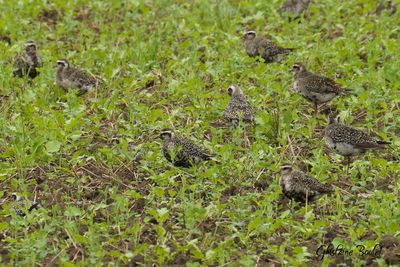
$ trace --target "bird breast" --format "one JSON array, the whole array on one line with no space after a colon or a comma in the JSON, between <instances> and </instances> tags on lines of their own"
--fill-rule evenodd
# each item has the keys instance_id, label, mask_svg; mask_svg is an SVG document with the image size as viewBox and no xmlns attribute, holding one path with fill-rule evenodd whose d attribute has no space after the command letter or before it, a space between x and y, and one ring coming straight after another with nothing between
<instances>
[{"instance_id":1,"label":"bird breast","mask_svg":"<svg viewBox=\"0 0 400 267\"><path fill-rule=\"evenodd\" d=\"M71 87L71 83L70 83L68 78L67 75L66 70L62 69L57 69L56 78L56 82L57 84L65 89L69 87Z\"/></svg>"},{"instance_id":2,"label":"bird breast","mask_svg":"<svg viewBox=\"0 0 400 267\"><path fill-rule=\"evenodd\" d=\"M257 51L257 47L254 41L255 40L246 40L244 44L245 44L245 48L246 52L250 57L254 57L258 55Z\"/></svg>"},{"instance_id":3,"label":"bird breast","mask_svg":"<svg viewBox=\"0 0 400 267\"><path fill-rule=\"evenodd\" d=\"M291 179L290 175L282 175L281 177L280 184L282 188L286 190L290 190L291 186Z\"/></svg>"},{"instance_id":4,"label":"bird breast","mask_svg":"<svg viewBox=\"0 0 400 267\"><path fill-rule=\"evenodd\" d=\"M295 80L293 86L293 90L296 92L300 92L299 88L299 84L297 80Z\"/></svg>"}]
</instances>

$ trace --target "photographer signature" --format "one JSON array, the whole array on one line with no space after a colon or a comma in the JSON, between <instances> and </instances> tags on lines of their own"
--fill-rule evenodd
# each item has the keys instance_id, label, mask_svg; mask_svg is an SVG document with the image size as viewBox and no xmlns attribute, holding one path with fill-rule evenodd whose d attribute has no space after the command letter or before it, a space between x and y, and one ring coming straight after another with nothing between
<instances>
[{"instance_id":1,"label":"photographer signature","mask_svg":"<svg viewBox=\"0 0 400 267\"><path fill-rule=\"evenodd\" d=\"M341 244L340 244L335 247L331 244L327 245L321 245L316 251L316 256L317 254L319 260L323 260L327 255L331 256L335 256L339 255L348 256L350 257L354 255L363 256L371 255L372 256L378 257L380 256L382 251L382 247L378 244L377 244L371 249L366 249L366 246L362 245L356 245L355 248L351 249L347 249Z\"/></svg>"}]
</instances>

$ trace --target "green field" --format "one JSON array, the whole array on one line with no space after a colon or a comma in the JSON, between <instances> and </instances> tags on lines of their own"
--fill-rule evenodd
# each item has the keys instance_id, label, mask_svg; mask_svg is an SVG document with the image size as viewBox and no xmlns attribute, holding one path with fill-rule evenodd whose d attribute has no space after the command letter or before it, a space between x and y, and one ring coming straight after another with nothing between
<instances>
[{"instance_id":1,"label":"green field","mask_svg":"<svg viewBox=\"0 0 400 267\"><path fill-rule=\"evenodd\" d=\"M0 4L0 35L10 36L11 44L0 41L0 216L0 266L324 266L342 264L349 266L383 266L400 264L400 140L400 13L375 15L376 0L338 1L313 1L307 17L298 22L290 22L278 14L282 0L211 1L150 0L146 1L52 1L2 0ZM347 173L342 157L329 150L322 140L327 114L314 115L312 105L291 90L293 81L292 64L301 61L312 71L335 79L338 83L352 90L354 95L335 98L329 105L339 112L344 123L370 132L392 142L388 149L355 158ZM279 184L279 168L285 162L292 162L295 166L322 181L335 185L335 194L308 205L291 202L283 197ZM164 158L158 136L162 128L172 128L214 153L219 162L205 162L190 168L176 168ZM55 84L56 60L66 57L73 65L103 77L105 82L94 92L78 97L76 90L64 91ZM280 63L265 64L247 56L243 48L242 33L250 29L269 36L279 45L296 49ZM222 116L229 99L226 90L230 84L238 84L257 111L255 127L230 127ZM13 59L30 39L37 42L44 66L35 80L13 77ZM36 199L43 207L22 217L15 213L11 196L14 191L29 200ZM329 244L355 253L348 255L317 255L318 248L327 248ZM357 244L371 250L377 243L383 249L376 255L359 255Z\"/></svg>"}]
</instances>

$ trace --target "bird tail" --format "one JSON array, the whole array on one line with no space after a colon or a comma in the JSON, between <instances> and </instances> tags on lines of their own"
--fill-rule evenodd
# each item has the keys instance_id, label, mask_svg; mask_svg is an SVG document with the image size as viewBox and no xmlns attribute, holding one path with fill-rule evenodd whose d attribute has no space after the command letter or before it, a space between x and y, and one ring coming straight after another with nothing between
<instances>
[{"instance_id":1,"label":"bird tail","mask_svg":"<svg viewBox=\"0 0 400 267\"><path fill-rule=\"evenodd\" d=\"M214 155L210 155L209 159L218 164L221 164L221 160L220 162L218 159L216 159Z\"/></svg>"},{"instance_id":2,"label":"bird tail","mask_svg":"<svg viewBox=\"0 0 400 267\"><path fill-rule=\"evenodd\" d=\"M376 142L380 145L388 145L392 143L389 141L379 140Z\"/></svg>"},{"instance_id":3,"label":"bird tail","mask_svg":"<svg viewBox=\"0 0 400 267\"><path fill-rule=\"evenodd\" d=\"M348 88L340 88L342 89L341 94L344 95L350 96L352 95L356 95L354 91Z\"/></svg>"},{"instance_id":4,"label":"bird tail","mask_svg":"<svg viewBox=\"0 0 400 267\"><path fill-rule=\"evenodd\" d=\"M296 49L294 48L285 48L285 53L289 54L290 53Z\"/></svg>"},{"instance_id":5,"label":"bird tail","mask_svg":"<svg viewBox=\"0 0 400 267\"><path fill-rule=\"evenodd\" d=\"M332 185L330 184L325 184L324 193L325 193L329 195L333 193L334 193L334 189Z\"/></svg>"}]
</instances>

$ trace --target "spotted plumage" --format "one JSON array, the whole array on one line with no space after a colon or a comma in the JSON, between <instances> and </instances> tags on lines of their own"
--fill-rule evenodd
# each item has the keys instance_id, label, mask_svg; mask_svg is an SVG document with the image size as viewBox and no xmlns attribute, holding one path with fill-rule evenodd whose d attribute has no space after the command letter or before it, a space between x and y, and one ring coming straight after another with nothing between
<instances>
[{"instance_id":1,"label":"spotted plumage","mask_svg":"<svg viewBox=\"0 0 400 267\"><path fill-rule=\"evenodd\" d=\"M289 198L302 203L311 202L317 200L325 194L329 194L333 192L332 185L319 182L317 179L310 177L306 174L300 171L293 170L292 165L283 165L281 168L280 186L284 195Z\"/></svg>"},{"instance_id":2,"label":"spotted plumage","mask_svg":"<svg viewBox=\"0 0 400 267\"><path fill-rule=\"evenodd\" d=\"M279 11L282 15L285 14L290 14L289 20L291 20L292 16L295 19L299 18L303 12L307 9L311 1L312 0L286 0L283 4Z\"/></svg>"},{"instance_id":3,"label":"spotted plumage","mask_svg":"<svg viewBox=\"0 0 400 267\"><path fill-rule=\"evenodd\" d=\"M189 167L202 161L210 159L211 155L204 150L198 146L194 144L188 139L182 136L176 135L172 130L168 129L164 129L160 134L160 138L164 141L163 146L163 153L166 159L172 163L176 166L181 167Z\"/></svg>"},{"instance_id":4,"label":"spotted plumage","mask_svg":"<svg viewBox=\"0 0 400 267\"><path fill-rule=\"evenodd\" d=\"M57 61L56 83L65 90L67 90L70 88L75 88L79 89L79 95L83 94L99 85L100 81L93 76L84 71L71 67L68 61L63 59Z\"/></svg>"},{"instance_id":5,"label":"spotted plumage","mask_svg":"<svg viewBox=\"0 0 400 267\"><path fill-rule=\"evenodd\" d=\"M318 110L318 105L328 102L338 95L344 94L348 93L348 90L343 88L334 81L332 79L309 72L306 68L302 63L295 63L292 68L295 74L294 82L293 87L294 91L298 92L302 97L311 102L315 105L316 113Z\"/></svg>"},{"instance_id":6,"label":"spotted plumage","mask_svg":"<svg viewBox=\"0 0 400 267\"><path fill-rule=\"evenodd\" d=\"M290 53L293 49L281 47L267 38L262 36L256 36L256 31L248 31L243 35L244 41L244 45L246 53L251 57L255 57L259 56L263 58L266 63L276 62L280 62L284 56Z\"/></svg>"},{"instance_id":7,"label":"spotted plumage","mask_svg":"<svg viewBox=\"0 0 400 267\"><path fill-rule=\"evenodd\" d=\"M32 210L40 208L40 204L37 202L29 201L29 202L24 199L16 194L17 193L13 193L12 196L15 203L15 204L13 207L17 215L21 216L25 216L27 214L22 210L25 209L27 210L25 211L31 212Z\"/></svg>"},{"instance_id":8,"label":"spotted plumage","mask_svg":"<svg viewBox=\"0 0 400 267\"><path fill-rule=\"evenodd\" d=\"M385 147L385 145L390 144L390 142L384 141L375 137L373 137L366 133L360 130L339 123L339 118L334 114L330 114L329 119L329 124L325 130L325 141L329 148L330 148L340 155L347 157L351 157L351 156L365 153L369 149L381 149Z\"/></svg>"},{"instance_id":9,"label":"spotted plumage","mask_svg":"<svg viewBox=\"0 0 400 267\"><path fill-rule=\"evenodd\" d=\"M225 118L230 121L236 126L239 122L241 120L248 123L254 123L254 111L249 102L247 101L245 96L241 89L236 85L232 85L227 89L228 93L231 98L229 103L226 108L224 114Z\"/></svg>"},{"instance_id":10,"label":"spotted plumage","mask_svg":"<svg viewBox=\"0 0 400 267\"><path fill-rule=\"evenodd\" d=\"M15 58L14 63L14 73L13 71L14 76L22 77L26 76L33 79L39 75L39 70L37 69L42 67L42 63L41 59L39 55L37 46L34 42L30 41L25 44L25 50L23 55L19 55Z\"/></svg>"}]
</instances>

